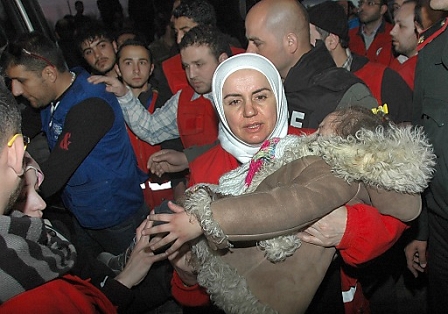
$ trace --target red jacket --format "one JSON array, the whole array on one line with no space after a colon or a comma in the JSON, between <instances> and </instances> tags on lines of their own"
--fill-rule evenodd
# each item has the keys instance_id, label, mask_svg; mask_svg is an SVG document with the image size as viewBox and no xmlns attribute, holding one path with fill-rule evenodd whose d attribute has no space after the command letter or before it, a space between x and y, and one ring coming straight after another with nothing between
<instances>
[{"instance_id":1,"label":"red jacket","mask_svg":"<svg viewBox=\"0 0 448 314\"><path fill-rule=\"evenodd\" d=\"M66 275L61 278L53 280L33 289L22 293L16 296L4 303L0 306L0 312L12 314L33 313L58 314L63 313L71 313L96 314L101 313L108 314L112 314L117 312L116 308L107 298L103 293L87 281L83 280L78 277L70 275Z\"/></svg>"},{"instance_id":2,"label":"red jacket","mask_svg":"<svg viewBox=\"0 0 448 314\"><path fill-rule=\"evenodd\" d=\"M160 145L152 145L142 140L129 129L131 128L127 128L128 134L137 160L138 166L144 173L148 173L147 164L149 157L153 154L161 149ZM153 174L144 184L145 185L143 191L145 201L147 205L151 208L161 204L163 200L169 199L173 199L173 191L171 188L156 190L152 190L149 183L154 183L154 184L167 182L169 180L158 178ZM158 97L158 93L154 91L153 94L152 99L148 107L148 112L153 113L155 109L155 104Z\"/></svg>"},{"instance_id":3,"label":"red jacket","mask_svg":"<svg viewBox=\"0 0 448 314\"><path fill-rule=\"evenodd\" d=\"M183 147L188 148L194 145L203 145L213 143L218 138L218 118L214 107L211 101L202 96L194 100L191 100L194 94L194 90L189 86L186 86L181 92L179 99L177 114L177 118L178 128Z\"/></svg>"},{"instance_id":4,"label":"red jacket","mask_svg":"<svg viewBox=\"0 0 448 314\"><path fill-rule=\"evenodd\" d=\"M377 32L373 41L368 50L366 50L363 36L362 35L362 25L349 31L349 47L351 51L360 55L365 56L371 61L379 62L387 66L390 64L393 59L392 48L392 41L390 33L393 27L392 25L383 21Z\"/></svg>"},{"instance_id":5,"label":"red jacket","mask_svg":"<svg viewBox=\"0 0 448 314\"><path fill-rule=\"evenodd\" d=\"M412 91L414 90L414 86L415 70L417 62L417 56L419 55L415 55L404 62L400 63L397 58L393 60L390 66L390 68L396 71L405 81L411 89Z\"/></svg>"}]
</instances>

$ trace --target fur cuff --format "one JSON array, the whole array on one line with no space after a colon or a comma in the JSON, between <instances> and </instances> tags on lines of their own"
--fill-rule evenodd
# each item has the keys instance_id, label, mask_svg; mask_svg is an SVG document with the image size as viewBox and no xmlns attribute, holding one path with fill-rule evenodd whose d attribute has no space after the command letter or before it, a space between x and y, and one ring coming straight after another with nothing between
<instances>
[{"instance_id":1,"label":"fur cuff","mask_svg":"<svg viewBox=\"0 0 448 314\"><path fill-rule=\"evenodd\" d=\"M216 249L231 248L232 246L228 240L227 236L216 221L214 219L210 207L211 202L215 199L215 194L208 185L199 185L188 191L188 193L184 208L190 214L194 215L199 222L203 230L204 234L207 238L212 249Z\"/></svg>"}]
</instances>

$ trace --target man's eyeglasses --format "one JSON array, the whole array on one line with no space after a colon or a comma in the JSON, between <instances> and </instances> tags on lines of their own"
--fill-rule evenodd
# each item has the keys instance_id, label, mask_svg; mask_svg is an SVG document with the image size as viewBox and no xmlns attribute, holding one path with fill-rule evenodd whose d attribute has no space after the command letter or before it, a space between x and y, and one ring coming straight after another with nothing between
<instances>
[{"instance_id":1,"label":"man's eyeglasses","mask_svg":"<svg viewBox=\"0 0 448 314\"><path fill-rule=\"evenodd\" d=\"M358 2L358 7L362 7L365 4L370 7L372 7L376 5L381 6L382 4L383 3L379 3L372 1L362 1L362 0Z\"/></svg>"},{"instance_id":2,"label":"man's eyeglasses","mask_svg":"<svg viewBox=\"0 0 448 314\"><path fill-rule=\"evenodd\" d=\"M24 146L25 150L30 142L30 138L29 137L19 133L17 133L8 141L7 146L10 147L12 146L16 139L20 136L22 136L24 144Z\"/></svg>"},{"instance_id":3,"label":"man's eyeglasses","mask_svg":"<svg viewBox=\"0 0 448 314\"><path fill-rule=\"evenodd\" d=\"M7 52L16 58L20 58L23 55L45 62L47 65L55 68L54 64L51 61L44 57L35 53L31 52L28 50L24 48L22 48L15 44L12 43L8 44L8 45L6 49Z\"/></svg>"}]
</instances>

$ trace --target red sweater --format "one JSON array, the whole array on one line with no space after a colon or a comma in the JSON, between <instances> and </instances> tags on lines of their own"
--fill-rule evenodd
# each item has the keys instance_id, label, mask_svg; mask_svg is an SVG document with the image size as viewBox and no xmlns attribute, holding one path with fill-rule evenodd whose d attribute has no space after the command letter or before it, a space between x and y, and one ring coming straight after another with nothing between
<instances>
[{"instance_id":1,"label":"red sweater","mask_svg":"<svg viewBox=\"0 0 448 314\"><path fill-rule=\"evenodd\" d=\"M53 280L33 289L22 293L16 296L4 303L0 306L0 312L12 314L33 313L57 314L64 313L71 313L96 314L98 313L111 314L118 312L114 306L103 293L87 281L83 280L78 277L70 275L66 275L61 278Z\"/></svg>"}]
</instances>

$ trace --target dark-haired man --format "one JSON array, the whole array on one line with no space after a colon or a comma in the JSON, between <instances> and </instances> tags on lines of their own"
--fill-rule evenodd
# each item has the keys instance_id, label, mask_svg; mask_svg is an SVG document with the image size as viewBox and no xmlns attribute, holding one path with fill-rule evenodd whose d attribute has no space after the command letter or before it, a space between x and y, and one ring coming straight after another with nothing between
<instances>
[{"instance_id":1,"label":"dark-haired man","mask_svg":"<svg viewBox=\"0 0 448 314\"><path fill-rule=\"evenodd\" d=\"M351 29L349 33L350 41L349 49L362 56L366 56L369 60L379 62L387 66L389 65L393 58L390 32L393 26L385 20L385 15L387 14L388 10L387 0L360 0L358 3L358 16L361 24L359 27Z\"/></svg>"},{"instance_id":2,"label":"dark-haired man","mask_svg":"<svg viewBox=\"0 0 448 314\"><path fill-rule=\"evenodd\" d=\"M131 91L134 97L137 97L143 107L151 114L164 103L158 102L159 93L151 87L149 79L154 69L154 65L152 55L147 46L143 42L130 39L124 42L117 51L117 64L116 69L119 76L123 82ZM170 182L157 178L153 175L142 185L144 197L147 204L150 208L160 205L164 199L173 199L173 193ZM128 128L128 132L137 160L139 168L146 173L147 171L147 162L150 156L161 149L160 145L152 145L142 140L137 136Z\"/></svg>"},{"instance_id":3,"label":"dark-haired man","mask_svg":"<svg viewBox=\"0 0 448 314\"><path fill-rule=\"evenodd\" d=\"M116 98L105 90L103 85L93 85L87 82L89 74L81 69L75 73L69 71L58 47L49 39L40 33L34 32L23 35L6 49L2 56L2 65L6 74L11 80L12 93L16 96L23 96L29 100L32 107L41 109L42 124L51 152L47 161L40 166L47 178L40 188L46 198L62 190L63 203L75 216L74 222L78 243L93 254L105 251L118 253L124 250L133 238L135 229L147 215L148 211L144 204L140 184L142 180L142 174L136 166L135 156L128 138L122 113Z\"/></svg>"},{"instance_id":4,"label":"dark-haired man","mask_svg":"<svg viewBox=\"0 0 448 314\"><path fill-rule=\"evenodd\" d=\"M129 126L138 137L154 145L166 140L180 137L185 148L195 145L203 145L212 143L217 139L218 129L218 120L212 104L211 89L212 76L217 66L231 54L229 45L222 34L215 27L199 26L190 30L182 39L180 46L182 62L189 85L176 93L163 107L151 114L144 109L136 98L119 81L103 76L91 77L92 82L104 82L110 85L109 89L115 93L122 107L125 118Z\"/></svg>"},{"instance_id":5,"label":"dark-haired man","mask_svg":"<svg viewBox=\"0 0 448 314\"><path fill-rule=\"evenodd\" d=\"M82 56L90 67L93 73L105 75L113 77L117 77L117 73L115 71L117 45L113 36L103 27L97 23L88 23L78 30L75 39L76 44Z\"/></svg>"}]
</instances>

